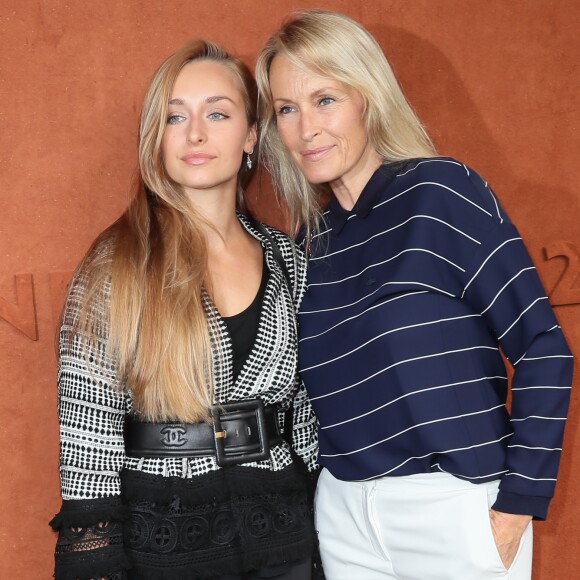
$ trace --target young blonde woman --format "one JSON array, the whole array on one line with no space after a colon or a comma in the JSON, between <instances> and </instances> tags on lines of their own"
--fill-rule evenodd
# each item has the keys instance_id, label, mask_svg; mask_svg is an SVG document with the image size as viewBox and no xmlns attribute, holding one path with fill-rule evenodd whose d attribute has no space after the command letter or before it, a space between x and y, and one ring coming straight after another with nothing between
<instances>
[{"instance_id":1,"label":"young blonde woman","mask_svg":"<svg viewBox=\"0 0 580 580\"><path fill-rule=\"evenodd\" d=\"M485 180L457 159L439 157L403 94L378 44L362 26L341 14L315 10L292 15L258 55L257 76L261 102L261 131L265 159L294 216L294 226L303 223L308 263L308 289L300 306L299 368L318 418L321 473L316 494L316 523L325 573L328 580L449 580L530 579L532 554L532 518L544 519L554 490L571 385L572 357L520 237ZM513 365L511 416L507 409L508 382L500 347ZM331 199L319 217L323 196Z\"/></svg>"},{"instance_id":2,"label":"young blonde woman","mask_svg":"<svg viewBox=\"0 0 580 580\"><path fill-rule=\"evenodd\" d=\"M215 44L195 40L167 59L154 75L144 100L139 135L139 175L134 200L122 218L98 237L74 275L63 315L60 333L58 385L61 442L60 465L63 504L52 525L59 533L56 549L56 578L229 579L254 578L309 579L313 537L307 505L305 464L310 471L315 467L316 437L311 409L297 381L295 309L305 289L305 261L284 235L251 219L244 213L243 192L256 156L256 86L246 67Z\"/></svg>"}]
</instances>

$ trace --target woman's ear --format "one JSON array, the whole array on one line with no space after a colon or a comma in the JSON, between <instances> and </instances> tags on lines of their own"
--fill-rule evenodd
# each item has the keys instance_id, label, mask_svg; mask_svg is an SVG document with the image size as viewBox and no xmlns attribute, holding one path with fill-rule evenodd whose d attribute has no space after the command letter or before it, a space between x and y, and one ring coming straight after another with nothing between
<instances>
[{"instance_id":1,"label":"woman's ear","mask_svg":"<svg viewBox=\"0 0 580 580\"><path fill-rule=\"evenodd\" d=\"M257 141L257 126L255 122L250 128L248 134L245 147L244 146L244 151L249 154L253 151L256 145Z\"/></svg>"}]
</instances>

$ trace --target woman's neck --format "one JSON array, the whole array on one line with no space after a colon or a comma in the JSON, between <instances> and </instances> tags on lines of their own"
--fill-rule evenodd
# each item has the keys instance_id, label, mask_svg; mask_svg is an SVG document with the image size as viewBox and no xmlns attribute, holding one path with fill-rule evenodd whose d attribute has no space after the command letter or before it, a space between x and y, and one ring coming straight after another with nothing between
<instances>
[{"instance_id":1,"label":"woman's neck","mask_svg":"<svg viewBox=\"0 0 580 580\"><path fill-rule=\"evenodd\" d=\"M341 207L348 211L352 210L367 183L375 172L383 162L382 158L369 146L356 166L345 175L340 178L329 183L332 190Z\"/></svg>"},{"instance_id":2,"label":"woman's neck","mask_svg":"<svg viewBox=\"0 0 580 580\"><path fill-rule=\"evenodd\" d=\"M237 218L236 211L236 196L235 192L217 193L214 195L195 196L194 200L190 195L191 203L196 212L205 221L205 228L209 249L225 245L227 246L241 234L243 229Z\"/></svg>"}]
</instances>

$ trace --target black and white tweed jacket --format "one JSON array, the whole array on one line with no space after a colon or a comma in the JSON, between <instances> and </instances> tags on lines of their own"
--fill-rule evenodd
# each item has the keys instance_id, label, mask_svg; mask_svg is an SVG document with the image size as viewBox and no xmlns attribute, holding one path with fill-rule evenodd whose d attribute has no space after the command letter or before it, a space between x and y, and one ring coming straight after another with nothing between
<instances>
[{"instance_id":1,"label":"black and white tweed jacket","mask_svg":"<svg viewBox=\"0 0 580 580\"><path fill-rule=\"evenodd\" d=\"M70 344L68 338L84 289L82 279L72 285L60 334L58 380L58 413L60 425L60 473L63 500L84 500L114 496L120 493L119 471L126 469L167 477L191 478L218 469L214 457L149 459L129 458L124 455L123 431L124 417L132 408L131 393L119 388L115 374L115 360L107 357L104 364L91 364L93 357L87 357L78 338ZM239 219L248 232L262 243L270 275L260 316L258 332L252 352L235 381L232 374L232 346L225 324L206 296L206 306L215 315L209 318L212 344L217 347L214 353L214 392L217 403L259 397L268 405L278 404L284 409L294 403L293 441L295 450L304 460L310 470L315 466L317 443L315 419L304 389L297 377L297 326L295 313L305 289L305 258L284 234L272 228L267 228L282 254L292 281L292 288L288 287L286 278L275 258L271 243L241 214ZM283 444L272 448L270 459L248 465L262 469L279 470L292 463L288 446Z\"/></svg>"}]
</instances>

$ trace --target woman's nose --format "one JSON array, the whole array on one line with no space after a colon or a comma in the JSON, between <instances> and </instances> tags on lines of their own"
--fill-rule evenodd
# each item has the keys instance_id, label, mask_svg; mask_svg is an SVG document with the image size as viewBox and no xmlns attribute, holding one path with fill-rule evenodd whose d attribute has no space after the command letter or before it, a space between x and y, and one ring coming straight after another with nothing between
<instances>
[{"instance_id":1,"label":"woman's nose","mask_svg":"<svg viewBox=\"0 0 580 580\"><path fill-rule=\"evenodd\" d=\"M192 144L196 144L205 142L206 138L206 133L204 123L199 119L192 118L189 123L187 137L187 141Z\"/></svg>"},{"instance_id":2,"label":"woman's nose","mask_svg":"<svg viewBox=\"0 0 580 580\"><path fill-rule=\"evenodd\" d=\"M301 139L305 141L311 141L314 137L320 133L320 129L316 121L315 115L313 113L306 111L301 111L300 116L300 127L299 125L300 135Z\"/></svg>"}]
</instances>

